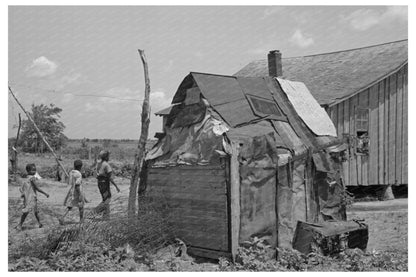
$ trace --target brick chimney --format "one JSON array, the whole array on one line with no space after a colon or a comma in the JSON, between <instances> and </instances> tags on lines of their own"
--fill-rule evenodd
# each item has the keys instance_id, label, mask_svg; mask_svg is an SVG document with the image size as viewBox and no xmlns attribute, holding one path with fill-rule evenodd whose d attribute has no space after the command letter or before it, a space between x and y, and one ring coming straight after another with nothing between
<instances>
[{"instance_id":1,"label":"brick chimney","mask_svg":"<svg viewBox=\"0 0 416 277\"><path fill-rule=\"evenodd\" d=\"M276 77L283 76L282 68L282 64L281 57L282 55L279 50L271 50L268 54L268 62L269 76L272 77Z\"/></svg>"}]
</instances>

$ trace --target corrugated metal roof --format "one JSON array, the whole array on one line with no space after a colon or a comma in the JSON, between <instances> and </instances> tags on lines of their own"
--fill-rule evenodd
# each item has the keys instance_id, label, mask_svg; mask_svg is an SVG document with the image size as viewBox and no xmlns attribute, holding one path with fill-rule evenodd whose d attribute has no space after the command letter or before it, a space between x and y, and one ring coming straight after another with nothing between
<instances>
[{"instance_id":1,"label":"corrugated metal roof","mask_svg":"<svg viewBox=\"0 0 416 277\"><path fill-rule=\"evenodd\" d=\"M283 72L284 77L290 80L299 81L303 82L308 88L321 105L333 105L351 96L398 69L408 61L408 40L399 41L361 48L335 52L322 54L299 57L287 58L282 58ZM235 76L254 77L268 76L268 64L266 59L253 61L236 73Z\"/></svg>"}]
</instances>

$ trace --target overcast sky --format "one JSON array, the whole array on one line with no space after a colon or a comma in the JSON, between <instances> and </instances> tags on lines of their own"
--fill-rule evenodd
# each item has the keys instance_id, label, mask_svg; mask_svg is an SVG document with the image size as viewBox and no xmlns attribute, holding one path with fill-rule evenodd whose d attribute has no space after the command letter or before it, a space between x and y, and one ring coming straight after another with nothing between
<instances>
[{"instance_id":1,"label":"overcast sky","mask_svg":"<svg viewBox=\"0 0 416 277\"><path fill-rule=\"evenodd\" d=\"M65 134L70 138L138 138L140 131L140 102L133 101L143 99L144 86L143 69L137 49L144 49L149 63L152 113L169 106L174 93L184 77L191 71L231 75L253 60L265 58L269 50L280 49L284 57L300 56L354 48L408 38L408 25L407 6L313 7L254 6L246 7L149 7L143 6L127 7L9 7L9 83L25 107L29 108L32 103L53 103L63 109L62 120L66 126ZM16 130L12 128L17 122L18 107L9 96L9 137L15 136ZM152 115L150 136L161 129L161 119Z\"/></svg>"}]
</instances>

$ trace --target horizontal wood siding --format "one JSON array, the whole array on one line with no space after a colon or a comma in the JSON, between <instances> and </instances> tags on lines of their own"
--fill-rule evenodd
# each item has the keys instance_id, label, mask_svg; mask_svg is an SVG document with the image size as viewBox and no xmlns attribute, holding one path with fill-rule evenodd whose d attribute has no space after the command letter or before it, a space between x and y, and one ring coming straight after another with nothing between
<instances>
[{"instance_id":1,"label":"horizontal wood siding","mask_svg":"<svg viewBox=\"0 0 416 277\"><path fill-rule=\"evenodd\" d=\"M225 168L220 166L216 167L194 166L195 167L179 166L174 167L160 168L150 168L148 172L148 195L160 203L168 207L170 222L174 229L175 235L191 246L219 251L229 251L229 229L227 199L227 192L226 173Z\"/></svg>"}]
</instances>

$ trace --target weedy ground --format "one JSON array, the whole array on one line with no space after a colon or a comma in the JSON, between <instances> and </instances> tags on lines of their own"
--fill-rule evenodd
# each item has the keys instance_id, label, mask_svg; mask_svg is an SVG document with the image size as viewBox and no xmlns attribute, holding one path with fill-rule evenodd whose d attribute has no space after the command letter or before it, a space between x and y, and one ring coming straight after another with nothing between
<instances>
[{"instance_id":1,"label":"weedy ground","mask_svg":"<svg viewBox=\"0 0 416 277\"><path fill-rule=\"evenodd\" d=\"M47 178L42 179L41 187L50 194L49 198L39 195L39 207L43 228L38 228L33 214L29 215L25 223L23 231L17 231L14 227L18 224L21 214L21 202L18 183L11 178L8 185L9 207L8 231L9 245L9 271L408 271L408 222L407 199L399 199L381 202L357 202L348 210L348 218L362 218L369 226L369 240L366 252L353 249L332 257L325 257L314 254L306 256L296 251L269 248L261 239L254 239L244 248L240 248L235 264L222 257L219 261L207 260L177 254L178 246L172 228L166 224L168 213L153 208L152 204L142 201L144 211L137 220L130 220L125 217L130 182L128 178L117 177L116 180L121 190L119 194L112 190L112 218L109 222L100 220L97 216L91 213L93 207L97 206L101 200L95 179L91 177L85 179L85 192L89 201L86 205L87 222L80 228L77 209L70 213L64 226L59 225L58 218L66 211L62 204L69 188L66 184ZM50 158L38 157L36 161L45 173L53 162ZM33 160L31 156L21 158L22 165L27 160Z\"/></svg>"}]
</instances>

